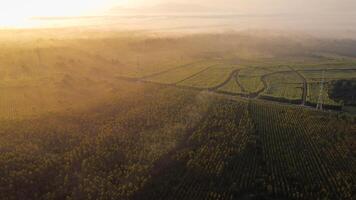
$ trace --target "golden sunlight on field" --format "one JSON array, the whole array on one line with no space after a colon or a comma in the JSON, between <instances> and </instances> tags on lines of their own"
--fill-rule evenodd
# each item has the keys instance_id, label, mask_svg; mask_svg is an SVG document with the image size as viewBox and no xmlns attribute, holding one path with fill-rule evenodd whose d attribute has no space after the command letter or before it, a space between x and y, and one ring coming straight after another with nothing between
<instances>
[{"instance_id":1,"label":"golden sunlight on field","mask_svg":"<svg viewBox=\"0 0 356 200\"><path fill-rule=\"evenodd\" d=\"M214 0L0 0L0 200L200 200L262 199L269 200L285 199L300 200L321 199L356 200L356 0Z\"/></svg>"}]
</instances>

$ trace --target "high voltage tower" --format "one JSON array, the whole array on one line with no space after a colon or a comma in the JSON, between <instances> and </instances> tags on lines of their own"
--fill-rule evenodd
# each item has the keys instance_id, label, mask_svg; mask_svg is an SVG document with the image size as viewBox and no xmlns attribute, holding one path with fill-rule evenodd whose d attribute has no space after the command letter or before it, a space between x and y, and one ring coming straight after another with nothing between
<instances>
[{"instance_id":1,"label":"high voltage tower","mask_svg":"<svg viewBox=\"0 0 356 200\"><path fill-rule=\"evenodd\" d=\"M140 59L140 55L138 55L137 58L137 68L136 72L137 70L136 74L137 72L137 77L143 76L141 75L143 74L142 71Z\"/></svg>"},{"instance_id":2,"label":"high voltage tower","mask_svg":"<svg viewBox=\"0 0 356 200\"><path fill-rule=\"evenodd\" d=\"M40 69L41 65L41 57L39 48L37 46L36 51L36 52L38 60L38 66Z\"/></svg>"},{"instance_id":3,"label":"high voltage tower","mask_svg":"<svg viewBox=\"0 0 356 200\"><path fill-rule=\"evenodd\" d=\"M38 44L42 41L40 39L35 42L37 42L37 46L35 51L36 51L38 62L38 70L41 70L42 65L42 61L40 49L40 44Z\"/></svg>"},{"instance_id":4,"label":"high voltage tower","mask_svg":"<svg viewBox=\"0 0 356 200\"><path fill-rule=\"evenodd\" d=\"M319 110L323 110L324 96L324 92L325 76L325 70L323 70L322 75L322 79L320 83L320 90L318 100L316 109Z\"/></svg>"}]
</instances>

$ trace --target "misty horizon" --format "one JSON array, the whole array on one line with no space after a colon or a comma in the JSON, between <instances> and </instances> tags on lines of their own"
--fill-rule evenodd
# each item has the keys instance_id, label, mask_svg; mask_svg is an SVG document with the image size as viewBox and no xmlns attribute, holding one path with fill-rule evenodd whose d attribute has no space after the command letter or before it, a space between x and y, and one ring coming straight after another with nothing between
<instances>
[{"instance_id":1,"label":"misty horizon","mask_svg":"<svg viewBox=\"0 0 356 200\"><path fill-rule=\"evenodd\" d=\"M313 35L317 37L325 37L356 38L356 18L353 18L348 15L335 15L335 14L315 16L291 14L279 14L261 15L238 14L204 13L144 13L130 12L126 13L83 16L45 17L34 17L28 20L29 27L19 27L22 28L47 28L70 27L102 27L111 28L117 30L137 30L165 32L166 31L194 32L198 31L209 32L222 32L231 31L254 30L263 30L291 32L302 32Z\"/></svg>"},{"instance_id":2,"label":"misty horizon","mask_svg":"<svg viewBox=\"0 0 356 200\"><path fill-rule=\"evenodd\" d=\"M248 2L228 0L217 1L211 0L204 1L198 0L193 2L185 0L180 1L172 0L168 1L156 0L144 1L140 0L122 1L93 1L92 5L79 1L75 4L70 1L66 1L45 5L43 0L33 0L31 4L18 8L15 3L11 3L8 10L28 12L15 26L13 21L6 22L6 17L1 17L6 23L0 23L0 28L5 29L57 28L64 27L90 27L111 28L117 30L132 30L162 32L172 31L187 32L219 32L249 30L293 31L302 32L319 37L356 38L356 3L349 0L338 1L334 0L317 0L292 2L279 0L260 1L254 0ZM72 12L50 12L56 7L70 8L72 4L76 7L81 8L82 12L75 12L74 7ZM45 11L33 13L37 8ZM6 16L6 3L3 7Z\"/></svg>"},{"instance_id":3,"label":"misty horizon","mask_svg":"<svg viewBox=\"0 0 356 200\"><path fill-rule=\"evenodd\" d=\"M94 0L12 0L0 2L0 200L201 200L230 200L234 199L253 200L309 199L342 200L356 199L356 0Z\"/></svg>"}]
</instances>

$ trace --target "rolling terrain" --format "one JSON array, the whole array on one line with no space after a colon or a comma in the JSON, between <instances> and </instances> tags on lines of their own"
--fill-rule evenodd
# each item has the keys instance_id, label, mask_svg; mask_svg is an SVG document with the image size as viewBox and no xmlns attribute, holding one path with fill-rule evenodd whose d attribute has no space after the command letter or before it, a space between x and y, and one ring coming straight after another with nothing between
<instances>
[{"instance_id":1,"label":"rolling terrain","mask_svg":"<svg viewBox=\"0 0 356 200\"><path fill-rule=\"evenodd\" d=\"M356 54L344 41L311 38L307 36L290 37L285 35L264 36L257 34L237 33L166 36L142 33L83 32L73 37L71 30L38 30L38 32L16 32L16 40L7 33L0 34L0 199L12 200L23 199L87 199L310 199L356 199L356 123L354 98L342 101L342 91L335 93L334 88L349 84L356 79ZM323 103L324 110L315 110L319 100ZM61 37L54 37L55 33L61 33Z\"/></svg>"}]
</instances>

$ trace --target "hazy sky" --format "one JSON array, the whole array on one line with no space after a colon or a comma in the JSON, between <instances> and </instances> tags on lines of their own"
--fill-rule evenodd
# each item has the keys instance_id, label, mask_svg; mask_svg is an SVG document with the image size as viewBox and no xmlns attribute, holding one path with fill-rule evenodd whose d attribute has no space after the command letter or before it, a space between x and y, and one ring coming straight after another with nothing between
<instances>
[{"instance_id":1,"label":"hazy sky","mask_svg":"<svg viewBox=\"0 0 356 200\"><path fill-rule=\"evenodd\" d=\"M356 0L122 0L119 4L121 5L133 7L137 6L150 7L160 4L191 4L198 9L198 6L209 8L210 10L223 11L232 11L241 13L252 14L269 14L292 13L317 13L315 14L345 13L345 12L350 14L356 13Z\"/></svg>"},{"instance_id":2,"label":"hazy sky","mask_svg":"<svg viewBox=\"0 0 356 200\"><path fill-rule=\"evenodd\" d=\"M59 0L0 0L0 27L7 27L28 25L27 19L38 16L76 16L104 14L110 13L117 14L133 11L139 14L150 13L156 14L169 13L175 14L180 13L197 13L201 12L208 13L224 13L262 15L267 14L283 14L284 18L287 18L285 14L297 14L299 20L308 23L308 17L327 15L331 18L327 20L323 18L317 20L326 24L324 26L328 26L327 24L332 22L334 27L344 23L349 27L353 27L356 23L356 0Z\"/></svg>"},{"instance_id":3,"label":"hazy sky","mask_svg":"<svg viewBox=\"0 0 356 200\"><path fill-rule=\"evenodd\" d=\"M176 8L178 12L182 10L200 11L221 12L228 11L240 14L269 14L302 13L356 13L356 0L59 0L0 0L0 16L2 19L7 18L17 18L25 16L44 15L60 15L64 16L73 15L81 15L101 12L115 6L128 7L138 7L150 9L160 5L160 9L170 8L167 10L172 11Z\"/></svg>"}]
</instances>

